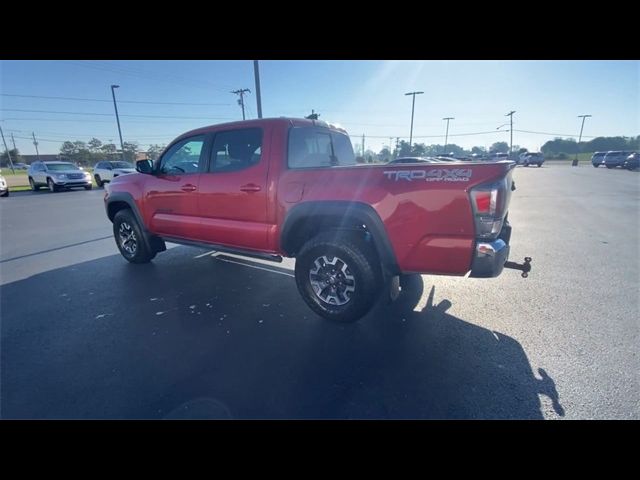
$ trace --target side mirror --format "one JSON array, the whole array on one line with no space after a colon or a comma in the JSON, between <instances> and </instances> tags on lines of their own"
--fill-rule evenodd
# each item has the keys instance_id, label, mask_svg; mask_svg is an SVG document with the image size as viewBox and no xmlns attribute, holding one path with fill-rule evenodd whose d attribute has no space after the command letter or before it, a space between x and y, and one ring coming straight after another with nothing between
<instances>
[{"instance_id":1,"label":"side mirror","mask_svg":"<svg viewBox=\"0 0 640 480\"><path fill-rule=\"evenodd\" d=\"M139 173L148 174L152 174L153 172L153 162L150 160L140 160L136 162L136 169Z\"/></svg>"}]
</instances>

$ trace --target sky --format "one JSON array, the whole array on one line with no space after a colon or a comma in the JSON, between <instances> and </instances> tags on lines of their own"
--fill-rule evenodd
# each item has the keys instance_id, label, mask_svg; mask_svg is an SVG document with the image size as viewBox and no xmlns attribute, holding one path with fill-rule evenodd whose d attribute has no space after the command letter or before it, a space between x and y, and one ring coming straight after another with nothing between
<instances>
[{"instance_id":1,"label":"sky","mask_svg":"<svg viewBox=\"0 0 640 480\"><path fill-rule=\"evenodd\" d=\"M413 91L425 92L415 97L413 137L415 143L445 144L445 117L451 117L448 141L469 149L473 146L488 147L496 141L510 141L507 113L513 110L513 144L536 151L548 140L579 136L581 120L576 116L590 113L585 123L583 141L599 136L635 136L640 134L640 61L456 61L264 60L259 62L263 117L303 117L315 110L323 120L343 126L359 146L365 134L365 148L378 151L393 139L409 140L413 97L404 94ZM21 154L36 154L31 132L35 132L40 153L58 153L63 140L89 140L93 137L120 145L110 85L121 85L115 90L124 141L137 141L144 151L149 144L166 144L186 130L243 118L234 89L249 88L245 98L246 118L257 118L253 61L191 61L32 60L26 61L0 61L0 124L10 149L13 139Z\"/></svg>"}]
</instances>

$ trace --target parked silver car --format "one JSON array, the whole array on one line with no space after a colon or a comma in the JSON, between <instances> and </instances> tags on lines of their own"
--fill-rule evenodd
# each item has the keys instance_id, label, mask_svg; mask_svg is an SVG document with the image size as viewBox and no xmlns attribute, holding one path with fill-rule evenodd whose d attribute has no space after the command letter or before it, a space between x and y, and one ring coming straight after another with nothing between
<instances>
[{"instance_id":1,"label":"parked silver car","mask_svg":"<svg viewBox=\"0 0 640 480\"><path fill-rule=\"evenodd\" d=\"M82 187L88 190L92 190L92 185L91 174L68 162L54 161L49 162L37 161L30 165L28 173L29 184L34 192L45 186L52 192L68 188L75 188Z\"/></svg>"},{"instance_id":2,"label":"parked silver car","mask_svg":"<svg viewBox=\"0 0 640 480\"><path fill-rule=\"evenodd\" d=\"M124 174L135 173L136 171L135 167L130 163L123 161L103 161L96 164L93 172L94 178L98 187L102 187L105 182L109 182L114 178Z\"/></svg>"}]
</instances>

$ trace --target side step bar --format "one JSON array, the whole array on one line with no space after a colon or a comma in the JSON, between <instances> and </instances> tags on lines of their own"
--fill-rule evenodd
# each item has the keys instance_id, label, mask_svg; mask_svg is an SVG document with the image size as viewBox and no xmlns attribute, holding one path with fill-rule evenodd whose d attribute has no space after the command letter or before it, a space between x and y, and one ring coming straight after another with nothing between
<instances>
[{"instance_id":1,"label":"side step bar","mask_svg":"<svg viewBox=\"0 0 640 480\"><path fill-rule=\"evenodd\" d=\"M279 255L264 253L242 249L238 249L221 245L199 242L164 236L162 238L164 241L188 246L210 249L225 253L229 253L249 257L270 261L278 263L282 263L283 257Z\"/></svg>"}]
</instances>

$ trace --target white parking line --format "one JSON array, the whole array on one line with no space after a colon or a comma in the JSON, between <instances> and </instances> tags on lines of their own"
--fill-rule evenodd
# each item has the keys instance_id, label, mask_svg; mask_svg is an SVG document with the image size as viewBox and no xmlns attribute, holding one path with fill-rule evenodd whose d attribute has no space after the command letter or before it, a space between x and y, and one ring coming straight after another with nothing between
<instances>
[{"instance_id":1,"label":"white parking line","mask_svg":"<svg viewBox=\"0 0 640 480\"><path fill-rule=\"evenodd\" d=\"M212 250L202 254L195 257L193 258L201 258L212 254L216 252L216 250Z\"/></svg>"},{"instance_id":2,"label":"white parking line","mask_svg":"<svg viewBox=\"0 0 640 480\"><path fill-rule=\"evenodd\" d=\"M230 260L225 258L221 258L216 256L215 259L217 260L235 264L247 267L252 268L268 271L274 273L283 275L296 278L295 277L295 275L280 271L262 267L260 267Z\"/></svg>"}]
</instances>

